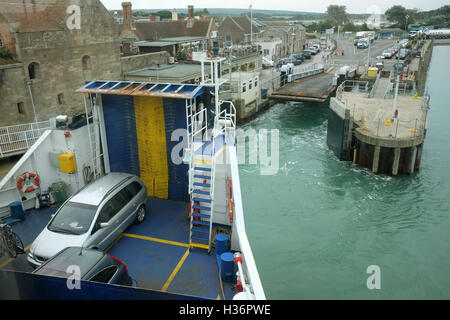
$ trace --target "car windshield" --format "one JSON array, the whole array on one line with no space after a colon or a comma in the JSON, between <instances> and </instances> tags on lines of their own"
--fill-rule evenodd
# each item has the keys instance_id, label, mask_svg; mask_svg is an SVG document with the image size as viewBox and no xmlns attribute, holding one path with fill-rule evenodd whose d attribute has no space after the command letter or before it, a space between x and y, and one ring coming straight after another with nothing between
<instances>
[{"instance_id":1,"label":"car windshield","mask_svg":"<svg viewBox=\"0 0 450 320\"><path fill-rule=\"evenodd\" d=\"M94 218L96 211L97 207L96 206L73 202L67 202L58 212L54 218L49 225L48 228L51 231L59 233L63 233L76 235L80 235L86 233L89 229Z\"/></svg>"}]
</instances>

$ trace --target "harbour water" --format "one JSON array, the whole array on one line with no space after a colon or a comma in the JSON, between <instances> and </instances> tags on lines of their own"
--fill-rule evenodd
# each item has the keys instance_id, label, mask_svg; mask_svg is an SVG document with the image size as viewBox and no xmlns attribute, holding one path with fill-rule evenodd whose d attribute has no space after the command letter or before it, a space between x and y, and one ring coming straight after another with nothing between
<instances>
[{"instance_id":1,"label":"harbour water","mask_svg":"<svg viewBox=\"0 0 450 320\"><path fill-rule=\"evenodd\" d=\"M339 162L326 145L327 115L328 103L288 103L276 105L240 129L279 129L279 172L275 175L260 175L258 166L247 164L239 166L247 232L266 294L268 299L450 299L450 116L448 83L450 46L437 46L434 50L428 74L427 85L431 98L427 137L425 142L420 171L410 176L391 177L374 175L368 170L359 168L349 163ZM368 276L367 267L371 265L378 265L381 271L381 289L368 290L366 283Z\"/></svg>"}]
</instances>

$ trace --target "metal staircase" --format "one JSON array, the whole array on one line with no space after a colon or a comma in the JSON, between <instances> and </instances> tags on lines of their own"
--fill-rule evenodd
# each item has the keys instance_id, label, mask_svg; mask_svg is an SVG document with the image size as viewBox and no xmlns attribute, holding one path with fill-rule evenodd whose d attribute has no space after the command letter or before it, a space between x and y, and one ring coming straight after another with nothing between
<instances>
[{"instance_id":1,"label":"metal staircase","mask_svg":"<svg viewBox=\"0 0 450 320\"><path fill-rule=\"evenodd\" d=\"M202 71L202 84L206 87L214 87L215 109L214 127L211 134L208 130L207 109L190 101L186 103L187 130L188 136L188 148L187 150L190 155L189 164L189 191L191 200L190 217L190 233L189 237L190 247L197 247L206 249L211 253L212 232L214 217L214 204L215 200L214 189L216 177L216 152L219 151L217 145L223 146L230 137L234 143L236 120L236 111L232 101L219 101L219 86L226 81L221 78L219 65L223 59L205 59L201 61L203 71L205 62L211 64L211 76L209 80L204 77L204 73Z\"/></svg>"}]
</instances>

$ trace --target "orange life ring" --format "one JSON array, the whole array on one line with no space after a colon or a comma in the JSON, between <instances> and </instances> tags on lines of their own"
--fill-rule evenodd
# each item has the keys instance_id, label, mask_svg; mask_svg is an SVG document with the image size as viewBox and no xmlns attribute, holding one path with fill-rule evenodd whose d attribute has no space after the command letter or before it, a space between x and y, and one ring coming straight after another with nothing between
<instances>
[{"instance_id":1,"label":"orange life ring","mask_svg":"<svg viewBox=\"0 0 450 320\"><path fill-rule=\"evenodd\" d=\"M38 188L40 184L40 180L38 175L36 173L32 173L26 172L19 177L17 181L17 187L21 192L26 193L32 192Z\"/></svg>"}]
</instances>

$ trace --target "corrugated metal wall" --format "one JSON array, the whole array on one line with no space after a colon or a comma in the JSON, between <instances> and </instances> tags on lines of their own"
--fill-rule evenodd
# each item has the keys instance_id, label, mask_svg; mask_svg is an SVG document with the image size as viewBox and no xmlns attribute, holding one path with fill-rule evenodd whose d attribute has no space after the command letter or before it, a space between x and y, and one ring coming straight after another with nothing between
<instances>
[{"instance_id":1,"label":"corrugated metal wall","mask_svg":"<svg viewBox=\"0 0 450 320\"><path fill-rule=\"evenodd\" d=\"M171 141L172 132L177 129L186 129L186 101L182 99L174 99L154 97L110 95L102 95L102 99L111 171L131 173L140 176L147 188L149 196L180 201L189 201L188 186L188 164L175 164L171 158L172 149L181 141Z\"/></svg>"},{"instance_id":2,"label":"corrugated metal wall","mask_svg":"<svg viewBox=\"0 0 450 320\"><path fill-rule=\"evenodd\" d=\"M111 172L124 172L140 176L139 164L139 160L136 135L136 126L133 97L125 96L102 95L102 102L104 110L104 116L108 149Z\"/></svg>"},{"instance_id":3,"label":"corrugated metal wall","mask_svg":"<svg viewBox=\"0 0 450 320\"><path fill-rule=\"evenodd\" d=\"M136 122L137 141L138 145L140 170L140 176L147 188L148 195L154 197L168 199L168 165L166 147L166 135L164 115L164 108L162 98L154 97L138 97L134 98Z\"/></svg>"},{"instance_id":4,"label":"corrugated metal wall","mask_svg":"<svg viewBox=\"0 0 450 320\"><path fill-rule=\"evenodd\" d=\"M171 141L171 134L177 129L181 129L186 130L186 101L179 99L170 99L164 98L164 109L166 130L167 152L168 165L169 185L169 198L171 199L183 201L189 201L188 188L188 164L182 164L176 165L171 158L172 149L181 141Z\"/></svg>"}]
</instances>

